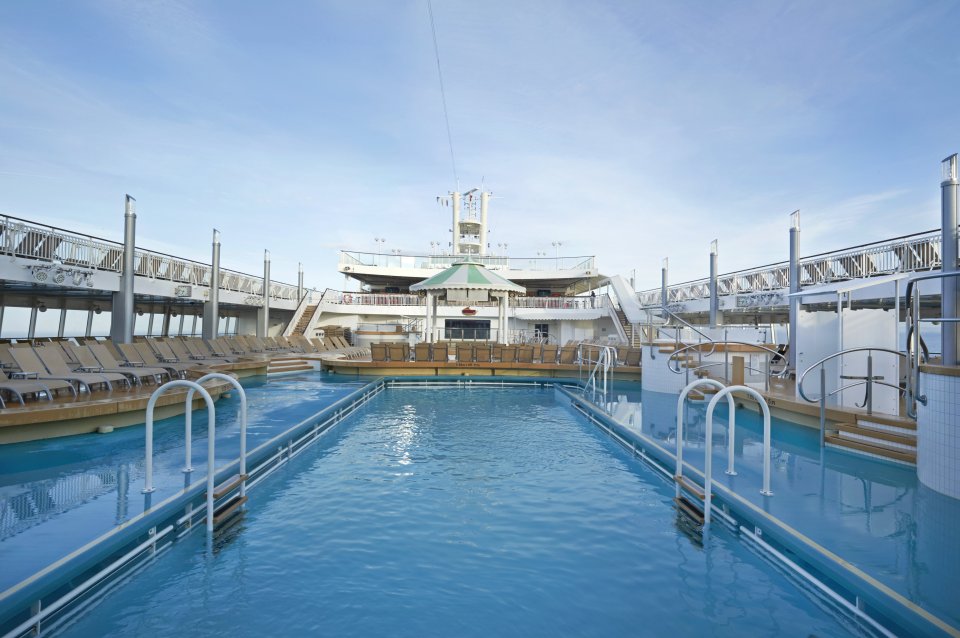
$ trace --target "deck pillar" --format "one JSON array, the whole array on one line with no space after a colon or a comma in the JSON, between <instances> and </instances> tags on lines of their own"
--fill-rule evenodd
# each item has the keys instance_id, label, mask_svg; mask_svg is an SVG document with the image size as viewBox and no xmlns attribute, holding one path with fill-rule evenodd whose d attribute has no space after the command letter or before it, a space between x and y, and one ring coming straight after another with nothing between
<instances>
[{"instance_id":1,"label":"deck pillar","mask_svg":"<svg viewBox=\"0 0 960 638\"><path fill-rule=\"evenodd\" d=\"M210 285L208 301L204 303L203 321L201 334L203 339L213 339L218 337L219 315L220 249L220 232L214 228L212 244L212 261Z\"/></svg>"},{"instance_id":2,"label":"deck pillar","mask_svg":"<svg viewBox=\"0 0 960 638\"><path fill-rule=\"evenodd\" d=\"M127 344L133 342L134 312L135 247L136 219L135 206L137 201L129 195L125 195L124 238L120 284L120 290L112 295L112 304L110 336L114 342Z\"/></svg>"},{"instance_id":3,"label":"deck pillar","mask_svg":"<svg viewBox=\"0 0 960 638\"><path fill-rule=\"evenodd\" d=\"M257 336L262 338L268 336L269 328L270 292L270 267L271 263L269 250L264 250L264 269L262 299L262 306L259 313L257 331Z\"/></svg>"},{"instance_id":4,"label":"deck pillar","mask_svg":"<svg viewBox=\"0 0 960 638\"><path fill-rule=\"evenodd\" d=\"M709 289L710 295L709 320L711 328L716 328L720 320L719 317L718 275L718 240L714 239L711 243L710 262L710 276Z\"/></svg>"},{"instance_id":5,"label":"deck pillar","mask_svg":"<svg viewBox=\"0 0 960 638\"><path fill-rule=\"evenodd\" d=\"M797 334L800 297L793 295L800 292L799 239L800 231L799 210L791 212L791 224L789 232L789 271L788 275L790 296L789 307L789 327L788 364L790 370L796 373L797 357Z\"/></svg>"},{"instance_id":6,"label":"deck pillar","mask_svg":"<svg viewBox=\"0 0 960 638\"><path fill-rule=\"evenodd\" d=\"M661 306L664 318L667 318L668 294L667 290L668 286L668 280L669 258L665 257L662 262L661 283Z\"/></svg>"},{"instance_id":7,"label":"deck pillar","mask_svg":"<svg viewBox=\"0 0 960 638\"><path fill-rule=\"evenodd\" d=\"M942 264L941 269L943 273L957 271L958 253L958 184L958 154L953 154L942 162L943 178L941 185L942 222ZM942 308L941 317L946 320L941 322L941 337L943 366L956 366L960 357L960 339L958 339L958 325L955 320L960 316L960 276L941 279Z\"/></svg>"}]
</instances>

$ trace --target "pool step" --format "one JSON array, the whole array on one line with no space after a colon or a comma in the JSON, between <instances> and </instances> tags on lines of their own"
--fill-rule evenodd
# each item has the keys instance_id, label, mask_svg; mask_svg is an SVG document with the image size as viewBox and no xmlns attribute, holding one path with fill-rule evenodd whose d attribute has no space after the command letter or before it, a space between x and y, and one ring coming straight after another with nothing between
<instances>
[{"instance_id":1,"label":"pool step","mask_svg":"<svg viewBox=\"0 0 960 638\"><path fill-rule=\"evenodd\" d=\"M237 474L232 476L222 483L214 488L213 499L219 499L238 487L239 487L241 483L249 478L247 474Z\"/></svg>"},{"instance_id":2,"label":"pool step","mask_svg":"<svg viewBox=\"0 0 960 638\"><path fill-rule=\"evenodd\" d=\"M704 523L704 517L703 510L696 504L692 502L684 496L674 498L674 500L678 513L697 525L702 527Z\"/></svg>"},{"instance_id":3,"label":"pool step","mask_svg":"<svg viewBox=\"0 0 960 638\"><path fill-rule=\"evenodd\" d=\"M684 475L679 477L675 477L675 480L682 489L692 494L702 501L705 497L704 490L698 485L688 480Z\"/></svg>"},{"instance_id":4,"label":"pool step","mask_svg":"<svg viewBox=\"0 0 960 638\"><path fill-rule=\"evenodd\" d=\"M249 499L245 496L242 497L237 494L214 511L213 523L215 528L225 522L238 513L242 505Z\"/></svg>"},{"instance_id":5,"label":"pool step","mask_svg":"<svg viewBox=\"0 0 960 638\"><path fill-rule=\"evenodd\" d=\"M900 447L893 447L898 444L871 437L855 436L855 433L838 431L834 433L826 433L825 438L825 444L830 447L841 448L850 452L868 456L881 458L899 463L916 466L917 455L915 447L911 449ZM839 425L839 427L856 427Z\"/></svg>"},{"instance_id":6,"label":"pool step","mask_svg":"<svg viewBox=\"0 0 960 638\"><path fill-rule=\"evenodd\" d=\"M301 358L274 358L269 361L267 371L267 375L293 373L315 370L308 360Z\"/></svg>"}]
</instances>

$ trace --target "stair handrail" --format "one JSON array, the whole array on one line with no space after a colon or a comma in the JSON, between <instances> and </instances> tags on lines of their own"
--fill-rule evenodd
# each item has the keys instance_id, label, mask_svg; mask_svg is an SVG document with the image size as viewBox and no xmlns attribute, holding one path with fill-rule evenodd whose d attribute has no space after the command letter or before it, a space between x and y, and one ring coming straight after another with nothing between
<instances>
[{"instance_id":1,"label":"stair handrail","mask_svg":"<svg viewBox=\"0 0 960 638\"><path fill-rule=\"evenodd\" d=\"M584 390L588 386L592 386L594 391L596 391L596 376L598 372L602 372L602 391L605 397L607 392L609 371L612 366L612 362L616 360L616 350L611 346L605 346L593 344L578 344L578 360L580 364L581 375L584 362L585 363L594 365L584 385ZM583 358L583 349L585 346L589 348L597 348L599 352L598 359L594 362L592 358Z\"/></svg>"},{"instance_id":2,"label":"stair handrail","mask_svg":"<svg viewBox=\"0 0 960 638\"><path fill-rule=\"evenodd\" d=\"M235 377L223 373L213 372L205 375L196 380L197 385L209 380L215 379L229 382L240 394L240 441L239 464L238 472L241 478L239 489L239 494L242 499L246 494L246 488L247 436L247 399L245 390ZM214 441L210 433L209 438L210 442L208 452L207 502L206 521L208 531L213 531L214 497L214 483L215 473L212 464ZM191 443L192 417L191 411L193 396L196 389L191 387L188 391L186 400L187 410L185 414L186 444L186 452L188 463L188 467L184 469L185 473L193 471L189 464L191 455L190 448ZM213 429L211 424L210 429L211 433Z\"/></svg>"},{"instance_id":3,"label":"stair handrail","mask_svg":"<svg viewBox=\"0 0 960 638\"><path fill-rule=\"evenodd\" d=\"M960 271L953 271L934 273L911 278L907 285L905 300L908 308L907 317L907 334L912 336L912 350L908 347L910 354L908 361L907 397L906 406L908 416L917 419L917 402L926 405L928 397L919 394L920 369L921 363L926 363L928 359L924 353L921 361L921 353L922 349L920 336L919 325L922 321L933 322L938 321L956 323L958 318L934 318L920 319L920 296L919 292L914 296L915 284L920 281L938 279L944 279L950 277L960 277Z\"/></svg>"},{"instance_id":4,"label":"stair handrail","mask_svg":"<svg viewBox=\"0 0 960 638\"><path fill-rule=\"evenodd\" d=\"M683 478L683 449L684 411L687 397L692 390L701 385L709 385L720 391L727 386L715 379L697 379L686 386L681 392L677 402L677 417L676 434L677 444L676 448L675 495L678 499L681 494L681 482ZM736 475L734 455L735 420L735 402L733 396L728 394L729 424L730 432L728 444L728 466L725 473L729 475Z\"/></svg>"},{"instance_id":5,"label":"stair handrail","mask_svg":"<svg viewBox=\"0 0 960 638\"><path fill-rule=\"evenodd\" d=\"M715 409L721 398L727 397L736 392L746 393L759 403L763 416L763 484L760 494L769 497L774 495L771 489L771 417L769 407L763 396L756 390L747 386L739 385L726 387L718 392L711 400L707 408L705 437L706 441L704 472L705 477L704 492L704 528L709 526L711 514L712 484L712 444L713 416Z\"/></svg>"},{"instance_id":6,"label":"stair handrail","mask_svg":"<svg viewBox=\"0 0 960 638\"><path fill-rule=\"evenodd\" d=\"M797 390L802 399L810 403L820 402L820 441L823 446L825 439L826 409L826 399L846 390L863 385L867 387L865 404L868 416L872 414L873 384L878 384L890 387L900 392L906 391L899 384L895 385L874 377L872 352L882 352L896 355L909 360L906 354L897 350L887 348L870 346L864 347L850 348L836 352L814 363L805 369L797 379ZM865 378L852 380L855 382L840 387L832 392L826 392L826 369L824 364L832 359L857 352L867 352L867 374ZM820 398L813 399L807 396L803 384L807 373L820 366ZM915 415L910 415L908 399L908 415L915 419Z\"/></svg>"},{"instance_id":7,"label":"stair handrail","mask_svg":"<svg viewBox=\"0 0 960 638\"><path fill-rule=\"evenodd\" d=\"M724 346L725 352L725 362L718 362L702 363L703 352L697 350L700 357L700 365L692 368L681 369L679 362L679 355L683 352L706 345L701 343L687 345L676 350L669 357L667 363L668 369L676 374L690 373L721 365L725 365L725 369L729 368L729 354L726 346L733 345L746 346L764 351L775 356L784 356L781 352L760 344L742 341L725 339L713 342L710 352L705 354L709 355L715 353L717 346ZM749 370L760 373L764 375L765 390L769 390L769 381L770 377L785 378L790 371L786 366L778 372L770 372L770 362L768 358L766 370L758 370L748 366ZM729 376L726 372L724 376ZM672 362L676 362L675 366Z\"/></svg>"},{"instance_id":8,"label":"stair handrail","mask_svg":"<svg viewBox=\"0 0 960 638\"><path fill-rule=\"evenodd\" d=\"M155 405L161 396L174 388L184 387L198 391L206 403L208 414L208 426L209 438L208 445L212 459L213 436L215 421L215 407L212 398L206 389L196 382L190 380L176 379L163 384L152 393L147 403L145 417L145 483L142 493L149 494L156 490L153 484L153 426ZM192 411L192 403L186 403L185 409L188 414ZM185 467L189 467L191 462L190 457L186 455ZM186 454L190 454L189 444L186 449ZM192 394L189 399L192 401Z\"/></svg>"}]
</instances>

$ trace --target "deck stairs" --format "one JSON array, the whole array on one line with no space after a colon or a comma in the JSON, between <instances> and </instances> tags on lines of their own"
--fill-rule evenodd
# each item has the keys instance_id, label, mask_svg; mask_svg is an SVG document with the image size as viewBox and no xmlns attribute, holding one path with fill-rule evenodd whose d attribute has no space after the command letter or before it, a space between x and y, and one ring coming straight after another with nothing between
<instances>
[{"instance_id":1,"label":"deck stairs","mask_svg":"<svg viewBox=\"0 0 960 638\"><path fill-rule=\"evenodd\" d=\"M320 304L308 305L300 317L293 331L292 335L304 335L312 320Z\"/></svg>"},{"instance_id":2,"label":"deck stairs","mask_svg":"<svg viewBox=\"0 0 960 638\"><path fill-rule=\"evenodd\" d=\"M619 308L615 308L615 312L618 320L627 336L628 346L633 348L640 347L642 340L642 333L639 326L636 324L631 324L627 318L623 310Z\"/></svg>"},{"instance_id":3,"label":"deck stairs","mask_svg":"<svg viewBox=\"0 0 960 638\"><path fill-rule=\"evenodd\" d=\"M909 418L875 414L871 415L852 413L842 413L837 410L830 410L828 414L834 418L828 422L824 445L837 449L870 457L876 457L915 467L917 456L917 447L916 422ZM717 389L707 386L695 388L688 396L692 400L705 400L708 396L716 393ZM716 372L720 372L719 379L722 383L722 368L695 371L697 378L717 378ZM680 367L692 368L697 366L696 358L691 356L680 356ZM658 352L668 355L675 351L675 344L661 344Z\"/></svg>"},{"instance_id":4,"label":"deck stairs","mask_svg":"<svg viewBox=\"0 0 960 638\"><path fill-rule=\"evenodd\" d=\"M851 414L852 419L847 422L842 421L832 423L825 436L825 444L830 447L872 457L877 457L915 467L917 458L917 445L916 422L909 418L880 415Z\"/></svg>"},{"instance_id":5,"label":"deck stairs","mask_svg":"<svg viewBox=\"0 0 960 638\"><path fill-rule=\"evenodd\" d=\"M698 529L702 529L704 522L704 491L700 486L693 483L686 477L682 477L677 480L680 489L680 494L673 499L677 510L678 516L684 519L690 524Z\"/></svg>"},{"instance_id":6,"label":"deck stairs","mask_svg":"<svg viewBox=\"0 0 960 638\"><path fill-rule=\"evenodd\" d=\"M270 359L267 369L267 375L289 374L310 371L315 369L311 362L304 358L293 356L287 356L285 357L278 357Z\"/></svg>"}]
</instances>

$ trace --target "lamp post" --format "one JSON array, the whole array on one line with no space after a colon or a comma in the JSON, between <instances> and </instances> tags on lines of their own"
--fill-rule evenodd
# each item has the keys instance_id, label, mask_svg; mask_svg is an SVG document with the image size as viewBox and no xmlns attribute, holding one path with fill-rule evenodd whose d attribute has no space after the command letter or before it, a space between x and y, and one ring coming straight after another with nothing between
<instances>
[{"instance_id":1,"label":"lamp post","mask_svg":"<svg viewBox=\"0 0 960 638\"><path fill-rule=\"evenodd\" d=\"M557 269L559 269L559 249L562 245L562 241L552 241L552 245L555 249L555 256Z\"/></svg>"}]
</instances>

